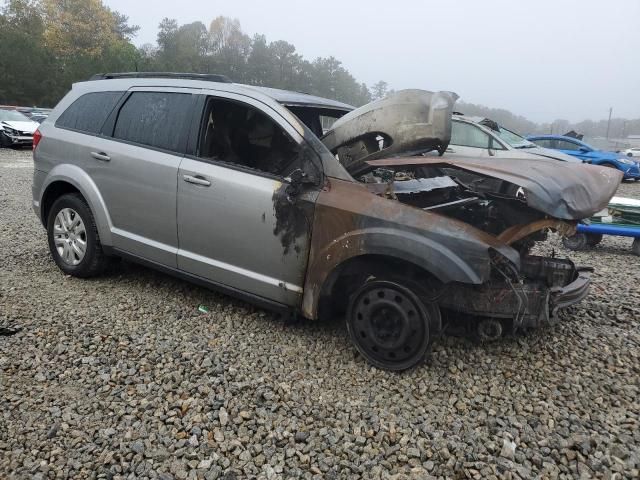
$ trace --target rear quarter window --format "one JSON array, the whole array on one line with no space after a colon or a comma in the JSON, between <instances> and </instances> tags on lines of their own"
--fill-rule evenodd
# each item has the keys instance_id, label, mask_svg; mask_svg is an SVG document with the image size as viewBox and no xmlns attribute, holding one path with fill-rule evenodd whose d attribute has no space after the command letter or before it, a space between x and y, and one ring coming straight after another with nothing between
<instances>
[{"instance_id":1,"label":"rear quarter window","mask_svg":"<svg viewBox=\"0 0 640 480\"><path fill-rule=\"evenodd\" d=\"M75 130L86 133L95 134L99 133L108 116L124 93L125 92L94 92L83 95L76 100L63 112L55 123L56 127Z\"/></svg>"},{"instance_id":2,"label":"rear quarter window","mask_svg":"<svg viewBox=\"0 0 640 480\"><path fill-rule=\"evenodd\" d=\"M185 127L190 118L192 99L192 94L164 92L133 92L121 108L116 121L113 134L114 138L166 150L177 152L181 151L184 139Z\"/></svg>"}]
</instances>

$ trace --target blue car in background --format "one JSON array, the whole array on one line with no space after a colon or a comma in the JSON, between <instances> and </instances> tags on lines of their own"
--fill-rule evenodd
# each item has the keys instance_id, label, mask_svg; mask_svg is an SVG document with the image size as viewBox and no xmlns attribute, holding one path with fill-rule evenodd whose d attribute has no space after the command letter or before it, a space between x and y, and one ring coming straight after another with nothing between
<instances>
[{"instance_id":1,"label":"blue car in background","mask_svg":"<svg viewBox=\"0 0 640 480\"><path fill-rule=\"evenodd\" d=\"M558 150L569 155L576 157L587 163L615 168L623 172L625 179L629 179L640 180L640 163L636 160L625 155L595 149L586 143L575 138L559 135L530 135L527 139L542 147Z\"/></svg>"}]
</instances>

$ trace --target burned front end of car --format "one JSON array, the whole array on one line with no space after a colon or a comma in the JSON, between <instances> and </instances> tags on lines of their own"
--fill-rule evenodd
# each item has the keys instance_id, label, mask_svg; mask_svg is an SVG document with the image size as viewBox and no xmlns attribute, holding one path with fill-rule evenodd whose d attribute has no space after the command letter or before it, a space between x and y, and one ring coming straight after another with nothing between
<instances>
[{"instance_id":1,"label":"burned front end of car","mask_svg":"<svg viewBox=\"0 0 640 480\"><path fill-rule=\"evenodd\" d=\"M500 258L492 258L490 278L481 285L455 284L444 290L438 301L441 308L448 312L451 322L475 330L483 340L497 339L504 331L515 331L519 329L534 328L555 323L559 310L579 302L588 295L593 270L589 267L577 267L570 259L529 255L522 255L519 269ZM463 319L457 313L465 315Z\"/></svg>"},{"instance_id":2,"label":"burned front end of car","mask_svg":"<svg viewBox=\"0 0 640 480\"><path fill-rule=\"evenodd\" d=\"M373 114L369 107L360 116L357 109L349 115L355 120L347 129L347 121L337 125L337 132L328 132L328 139L344 138L344 143L330 142L331 150L356 180L376 197L402 204L402 208L389 208L389 227L376 222L376 228L415 228L432 243L433 249L412 252L435 264L435 259L445 251L458 258L454 263L471 272L462 280L451 280L445 272L441 287L433 297L443 313L443 318L474 328L485 339L498 338L506 328L517 329L531 328L554 322L559 310L581 301L589 292L591 269L575 265L571 260L558 257L552 250L546 257L530 254L536 243L546 240L549 231L569 236L574 233L578 221L604 208L622 180L619 172L594 166L569 164L546 159L466 158L441 154L449 141L446 125L433 125L428 132L445 132L440 139L432 134L426 142L396 133L412 131L408 128L392 127L396 135L384 133L388 115ZM381 138L394 138L393 151L389 157L383 155L386 144L381 140L379 147L363 148L358 139L367 137L367 125ZM434 97L426 95L423 104L429 103ZM486 245L483 252L478 250L478 243ZM416 152L416 145L429 148ZM393 103L393 98L387 98L386 103ZM400 96L401 105L407 96ZM364 242L358 247L367 250Z\"/></svg>"}]
</instances>

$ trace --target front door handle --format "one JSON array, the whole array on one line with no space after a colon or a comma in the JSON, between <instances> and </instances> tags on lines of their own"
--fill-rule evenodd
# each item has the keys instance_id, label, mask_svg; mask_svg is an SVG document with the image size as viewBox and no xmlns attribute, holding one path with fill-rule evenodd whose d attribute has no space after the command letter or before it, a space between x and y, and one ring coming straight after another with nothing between
<instances>
[{"instance_id":1,"label":"front door handle","mask_svg":"<svg viewBox=\"0 0 640 480\"><path fill-rule=\"evenodd\" d=\"M205 186L207 187L211 185L210 181L202 177L198 176L194 176L185 174L182 179L186 182L191 183L196 185Z\"/></svg>"},{"instance_id":2,"label":"front door handle","mask_svg":"<svg viewBox=\"0 0 640 480\"><path fill-rule=\"evenodd\" d=\"M94 159L107 162L111 160L110 156L103 152L91 152L90 154Z\"/></svg>"}]
</instances>

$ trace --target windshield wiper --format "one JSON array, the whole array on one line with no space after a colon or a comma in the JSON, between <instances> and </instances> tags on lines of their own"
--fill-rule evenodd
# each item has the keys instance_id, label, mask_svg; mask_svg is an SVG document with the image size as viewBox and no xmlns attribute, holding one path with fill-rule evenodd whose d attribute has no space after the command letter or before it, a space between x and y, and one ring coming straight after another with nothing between
<instances>
[{"instance_id":1,"label":"windshield wiper","mask_svg":"<svg viewBox=\"0 0 640 480\"><path fill-rule=\"evenodd\" d=\"M528 144L526 145L522 145L514 147L514 148L519 149L535 148L537 146L533 144Z\"/></svg>"}]
</instances>

